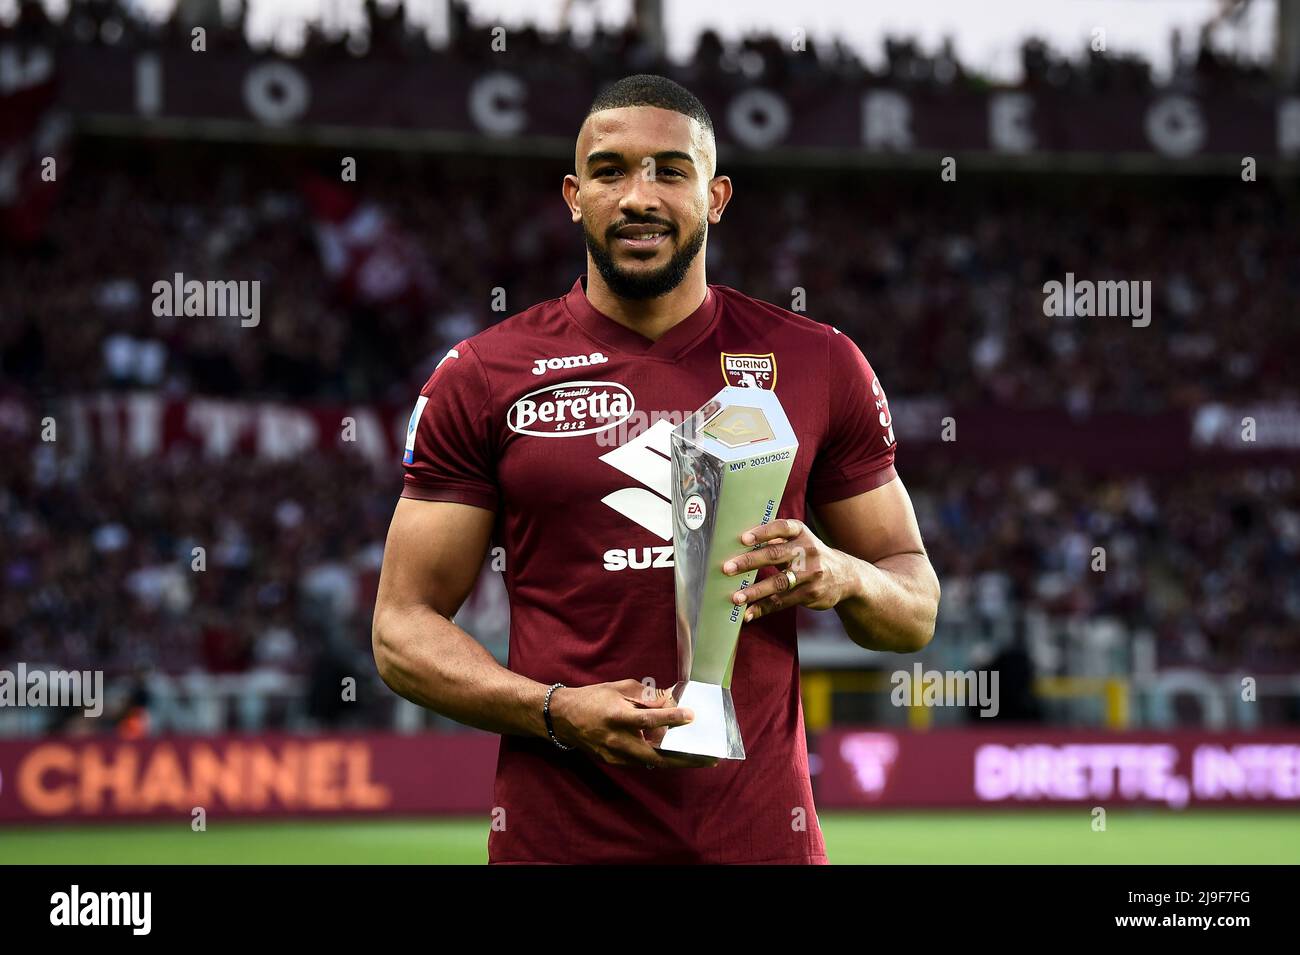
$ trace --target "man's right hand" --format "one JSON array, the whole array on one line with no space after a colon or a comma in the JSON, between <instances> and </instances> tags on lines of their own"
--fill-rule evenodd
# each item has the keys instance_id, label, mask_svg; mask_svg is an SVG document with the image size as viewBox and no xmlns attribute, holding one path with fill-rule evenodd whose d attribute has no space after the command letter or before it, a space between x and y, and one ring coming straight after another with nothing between
<instances>
[{"instance_id":1,"label":"man's right hand","mask_svg":"<svg viewBox=\"0 0 1300 955\"><path fill-rule=\"evenodd\" d=\"M662 752L655 748L669 728L690 723L695 716L689 709L677 707L669 689L651 690L636 679L570 688L559 688L552 695L550 709L555 735L562 743L575 747L611 765L657 768L691 768L717 765L717 758Z\"/></svg>"}]
</instances>

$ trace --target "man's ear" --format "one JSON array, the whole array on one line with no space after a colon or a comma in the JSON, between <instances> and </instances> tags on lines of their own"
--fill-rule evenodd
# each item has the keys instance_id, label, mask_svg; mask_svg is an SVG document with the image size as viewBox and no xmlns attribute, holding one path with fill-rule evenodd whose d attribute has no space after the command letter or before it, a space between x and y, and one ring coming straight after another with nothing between
<instances>
[{"instance_id":1,"label":"man's ear","mask_svg":"<svg viewBox=\"0 0 1300 955\"><path fill-rule=\"evenodd\" d=\"M562 194L566 204L569 208L572 222L579 223L582 218L581 209L578 202L579 182L576 174L569 174L564 177L562 184Z\"/></svg>"},{"instance_id":2,"label":"man's ear","mask_svg":"<svg viewBox=\"0 0 1300 955\"><path fill-rule=\"evenodd\" d=\"M717 175L709 182L709 208L707 218L710 225L717 224L720 220L724 211L732 196L733 190L730 178L724 175Z\"/></svg>"}]
</instances>

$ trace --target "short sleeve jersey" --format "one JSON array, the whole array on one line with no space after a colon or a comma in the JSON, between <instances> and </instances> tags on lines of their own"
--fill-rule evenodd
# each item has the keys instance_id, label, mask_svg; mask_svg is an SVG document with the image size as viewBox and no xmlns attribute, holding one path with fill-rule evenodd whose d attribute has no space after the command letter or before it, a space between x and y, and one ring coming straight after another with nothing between
<instances>
[{"instance_id":1,"label":"short sleeve jersey","mask_svg":"<svg viewBox=\"0 0 1300 955\"><path fill-rule=\"evenodd\" d=\"M576 686L631 678L669 688L678 680L675 626L669 433L725 385L773 389L800 443L777 517L805 519L808 508L860 495L894 479L895 441L885 392L856 343L833 328L719 285L710 285L700 307L654 342L593 308L581 277L566 296L541 303L460 343L443 357L422 390L411 418L406 442L404 498L462 503L495 511L493 543L504 548L505 582L511 609L509 667L541 683ZM800 697L795 614L787 610L744 625L735 659L731 687L747 758L704 769L660 770L609 766L540 738L501 737L493 806L504 809L508 824L488 836L491 863L602 862L824 863L827 857L813 802Z\"/></svg>"}]
</instances>

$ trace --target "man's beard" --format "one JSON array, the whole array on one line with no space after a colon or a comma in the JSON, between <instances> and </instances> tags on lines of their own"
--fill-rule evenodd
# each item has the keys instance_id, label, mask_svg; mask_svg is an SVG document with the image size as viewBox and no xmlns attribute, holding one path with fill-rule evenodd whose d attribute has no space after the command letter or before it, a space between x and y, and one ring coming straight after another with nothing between
<instances>
[{"instance_id":1,"label":"man's beard","mask_svg":"<svg viewBox=\"0 0 1300 955\"><path fill-rule=\"evenodd\" d=\"M703 246L707 230L705 222L701 222L699 227L664 266L656 270L642 273L630 273L619 268L606 245L601 245L588 229L584 220L583 231L587 246L605 283L615 295L625 299L638 300L657 298L670 292L680 285Z\"/></svg>"}]
</instances>

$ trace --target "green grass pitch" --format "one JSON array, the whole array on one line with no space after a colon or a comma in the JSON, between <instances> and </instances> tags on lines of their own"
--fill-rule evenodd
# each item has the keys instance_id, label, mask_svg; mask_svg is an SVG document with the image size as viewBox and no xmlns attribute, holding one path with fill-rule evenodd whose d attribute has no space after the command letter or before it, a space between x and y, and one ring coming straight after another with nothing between
<instances>
[{"instance_id":1,"label":"green grass pitch","mask_svg":"<svg viewBox=\"0 0 1300 955\"><path fill-rule=\"evenodd\" d=\"M1082 864L1190 863L1300 863L1300 813L1286 811L1110 812L1105 832L1093 832L1088 810L1027 812L869 813L823 812L820 816L832 863L1059 863ZM487 822L480 819L410 819L335 821L238 822L209 819L207 832L191 832L188 817L173 824L38 827L0 829L0 864L303 863L433 863L480 864L486 861Z\"/></svg>"}]
</instances>

